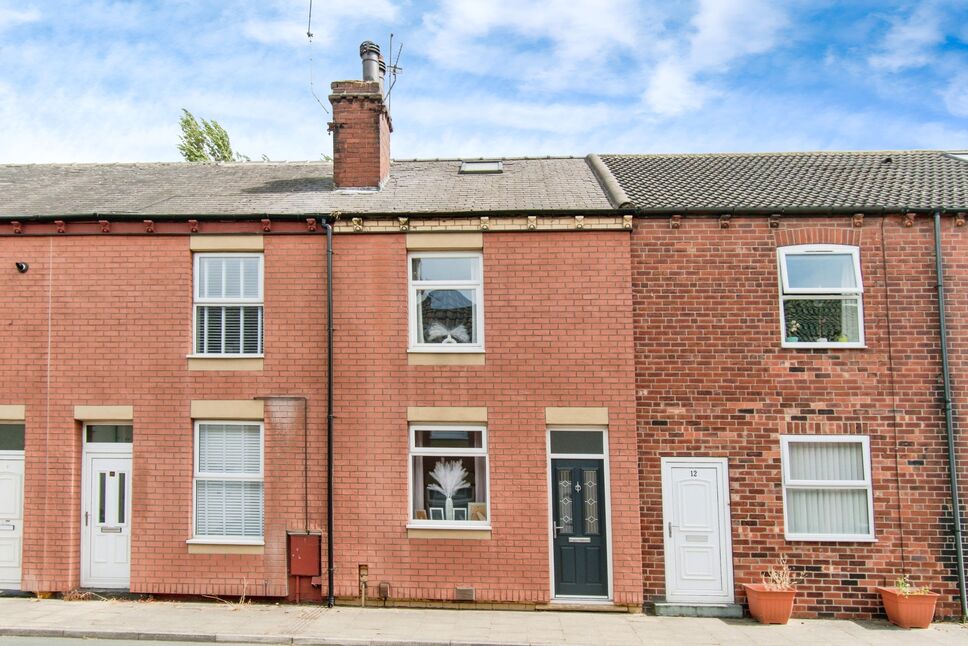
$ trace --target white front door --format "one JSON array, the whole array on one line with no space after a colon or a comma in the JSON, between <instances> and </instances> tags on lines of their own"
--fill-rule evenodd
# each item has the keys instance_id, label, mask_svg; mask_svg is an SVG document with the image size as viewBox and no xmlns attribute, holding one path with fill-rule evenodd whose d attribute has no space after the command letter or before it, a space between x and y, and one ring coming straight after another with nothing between
<instances>
[{"instance_id":1,"label":"white front door","mask_svg":"<svg viewBox=\"0 0 968 646\"><path fill-rule=\"evenodd\" d=\"M131 454L97 454L87 453L85 457L85 466L82 517L81 587L114 588L128 588L130 583Z\"/></svg>"},{"instance_id":2,"label":"white front door","mask_svg":"<svg viewBox=\"0 0 968 646\"><path fill-rule=\"evenodd\" d=\"M22 544L23 540L23 504L24 458L22 451L0 451L0 589L19 590L21 585Z\"/></svg>"},{"instance_id":3,"label":"white front door","mask_svg":"<svg viewBox=\"0 0 968 646\"><path fill-rule=\"evenodd\" d=\"M665 558L666 598L667 602L698 603L732 603L734 599L732 573L727 460L723 458L662 458L662 474Z\"/></svg>"}]
</instances>

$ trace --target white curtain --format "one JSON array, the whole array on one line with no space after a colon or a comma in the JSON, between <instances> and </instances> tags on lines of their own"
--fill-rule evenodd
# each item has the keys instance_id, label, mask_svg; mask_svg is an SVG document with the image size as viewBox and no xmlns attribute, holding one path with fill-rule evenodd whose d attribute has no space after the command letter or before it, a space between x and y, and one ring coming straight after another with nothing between
<instances>
[{"instance_id":1,"label":"white curtain","mask_svg":"<svg viewBox=\"0 0 968 646\"><path fill-rule=\"evenodd\" d=\"M789 471L791 480L825 480L848 481L864 481L863 446L858 442L789 442Z\"/></svg>"},{"instance_id":2,"label":"white curtain","mask_svg":"<svg viewBox=\"0 0 968 646\"><path fill-rule=\"evenodd\" d=\"M788 510L789 532L799 534L845 535L866 535L870 533L870 524L868 499L870 492L866 481L863 448L859 442L790 442L789 447L789 480L786 499ZM851 488L810 488L796 485L797 481L823 481L856 482L858 486Z\"/></svg>"}]
</instances>

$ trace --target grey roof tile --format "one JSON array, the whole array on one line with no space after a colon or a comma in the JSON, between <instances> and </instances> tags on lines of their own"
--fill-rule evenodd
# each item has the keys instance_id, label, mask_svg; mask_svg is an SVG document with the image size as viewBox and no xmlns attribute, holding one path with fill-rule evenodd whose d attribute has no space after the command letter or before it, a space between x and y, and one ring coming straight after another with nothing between
<instances>
[{"instance_id":1,"label":"grey roof tile","mask_svg":"<svg viewBox=\"0 0 968 646\"><path fill-rule=\"evenodd\" d=\"M879 208L897 209L938 208L957 209L968 208L968 161L940 151L876 151L872 152L813 152L791 153L612 155L600 156L636 207L646 209L688 209Z\"/></svg>"},{"instance_id":2,"label":"grey roof tile","mask_svg":"<svg viewBox=\"0 0 968 646\"><path fill-rule=\"evenodd\" d=\"M490 175L459 175L460 160L393 161L388 181L380 192L350 192L334 190L331 162L168 163L0 165L0 217L88 214L190 215L195 214L288 214L341 212L348 213L407 213L582 209L607 209L611 208L586 160L580 158L504 159L504 172Z\"/></svg>"}]
</instances>

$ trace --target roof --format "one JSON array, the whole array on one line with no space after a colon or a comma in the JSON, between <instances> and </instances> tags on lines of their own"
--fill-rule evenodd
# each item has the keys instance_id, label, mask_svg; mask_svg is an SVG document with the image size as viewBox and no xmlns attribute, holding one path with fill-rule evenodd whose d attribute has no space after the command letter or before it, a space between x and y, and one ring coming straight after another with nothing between
<instances>
[{"instance_id":1,"label":"roof","mask_svg":"<svg viewBox=\"0 0 968 646\"><path fill-rule=\"evenodd\" d=\"M880 151L876 152L829 152L708 154L600 155L625 195L612 200L621 203L626 199L641 209L725 210L730 209L856 209L884 208L888 210L921 209L968 209L968 160L940 151Z\"/></svg>"},{"instance_id":2,"label":"roof","mask_svg":"<svg viewBox=\"0 0 968 646\"><path fill-rule=\"evenodd\" d=\"M611 209L610 204L585 158L518 158L503 160L503 173L479 175L457 174L462 160L393 161L387 182L381 191L343 191L334 189L331 162L152 163L0 165L0 217L100 214L176 215L293 214L341 212L346 213L404 213Z\"/></svg>"}]
</instances>

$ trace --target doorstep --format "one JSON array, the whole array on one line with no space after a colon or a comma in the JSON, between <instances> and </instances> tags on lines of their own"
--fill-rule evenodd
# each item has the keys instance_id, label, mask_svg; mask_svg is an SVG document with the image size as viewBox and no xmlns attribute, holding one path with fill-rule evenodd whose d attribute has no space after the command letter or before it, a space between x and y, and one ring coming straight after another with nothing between
<instances>
[{"instance_id":1,"label":"doorstep","mask_svg":"<svg viewBox=\"0 0 968 646\"><path fill-rule=\"evenodd\" d=\"M712 604L698 604L663 602L655 602L655 615L669 617L702 617L725 618L743 618L743 605L734 603Z\"/></svg>"},{"instance_id":2,"label":"doorstep","mask_svg":"<svg viewBox=\"0 0 968 646\"><path fill-rule=\"evenodd\" d=\"M556 599L546 604L537 604L534 609L538 611L577 612L616 613L640 614L644 611L641 605L619 605L607 600Z\"/></svg>"}]
</instances>

